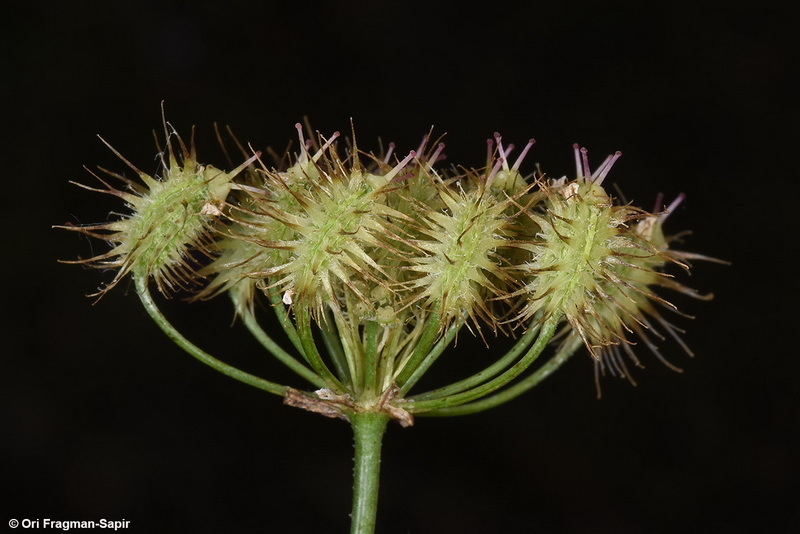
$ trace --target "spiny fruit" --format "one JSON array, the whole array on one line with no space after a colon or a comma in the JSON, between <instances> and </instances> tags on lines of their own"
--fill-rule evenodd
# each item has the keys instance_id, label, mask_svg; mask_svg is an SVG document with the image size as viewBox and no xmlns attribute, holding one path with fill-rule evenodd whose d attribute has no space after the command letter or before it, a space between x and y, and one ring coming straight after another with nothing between
<instances>
[{"instance_id":1,"label":"spiny fruit","mask_svg":"<svg viewBox=\"0 0 800 534\"><path fill-rule=\"evenodd\" d=\"M706 298L678 283L663 270L670 262L688 270L682 259L705 257L671 250L661 228L667 214L680 202L681 197L663 213L652 214L629 205L617 205L601 185L620 153L608 157L593 173L590 169L586 150L574 145L577 178L569 182L564 178L541 183L546 199L541 207L527 212L538 228L536 239L525 247L532 253L531 260L518 267L527 278L527 284L516 294L524 294L527 300L516 318L523 320L562 313L570 330L580 337L597 363L597 369L626 377L633 381L622 357L623 351L637 367L641 365L632 348L638 337L659 359L672 368L678 370L666 361L650 338L647 332L664 339L652 323L652 318L691 353L678 335L679 331L657 311L656 304L677 312L676 306L654 293L652 287L664 287L702 298Z\"/></svg>"},{"instance_id":2,"label":"spiny fruit","mask_svg":"<svg viewBox=\"0 0 800 534\"><path fill-rule=\"evenodd\" d=\"M413 152L386 173L375 174L366 169L355 158L347 165L331 147L338 134L332 135L313 157L308 156L300 125L301 154L296 163L285 171L261 168L261 186L248 188L249 197L248 204L231 209L229 218L236 224L227 231L231 238L244 242L254 253L240 265L239 270L247 270L247 276L261 281L264 289L278 288L286 304L308 307L318 319L327 308L342 315L343 292L348 292L369 306L370 296L365 286L386 286L389 282L386 272L370 253L387 245L383 236L391 233L389 218L403 216L384 201L392 186L392 180L415 157Z\"/></svg>"},{"instance_id":3,"label":"spiny fruit","mask_svg":"<svg viewBox=\"0 0 800 534\"><path fill-rule=\"evenodd\" d=\"M222 211L225 200L232 187L232 179L254 160L255 156L232 171L226 172L209 165L202 165L197 162L193 138L189 149L165 120L164 131L167 147L166 155L159 149L163 169L161 176L153 177L138 169L107 143L108 147L139 176L141 184L116 173L100 169L105 173L122 181L127 187L123 190L113 187L96 174L92 173L106 188L98 189L79 184L83 188L117 196L126 202L131 212L119 219L101 224L62 227L109 241L113 248L106 253L78 262L105 269L117 269L114 278L95 295L102 295L113 287L130 272L136 277L153 278L160 291L165 294L187 286L198 277L196 269L201 262L194 254L211 254L215 242L210 229ZM174 135L181 152L176 153L172 140Z\"/></svg>"},{"instance_id":4,"label":"spiny fruit","mask_svg":"<svg viewBox=\"0 0 800 534\"><path fill-rule=\"evenodd\" d=\"M258 292L268 292L272 304L287 307L308 327L311 319L343 337L344 352L358 353L360 344L369 337L373 352L396 351L384 359L386 387L409 359L428 322L436 322L438 337L451 326L464 324L483 337L482 327L497 332L515 321L529 328L552 319L565 321L563 332L579 337L596 361L597 370L631 378L623 356L640 366L632 347L639 340L668 365L653 339L674 338L688 352L678 329L662 316L659 307L677 312L676 307L656 293L658 287L674 290L699 298L708 298L680 284L665 270L669 263L688 270L689 259L712 259L672 249L662 227L668 214L682 199L653 214L611 198L602 184L621 153L611 155L592 173L586 150L574 145L577 176L573 180L523 176L519 168L535 141L529 140L511 165L512 145L505 145L497 132L489 141L485 168L436 170L433 165L443 158L444 144L425 136L419 148L398 159L392 145L380 155L359 151L353 135L343 156L338 150L339 132L324 138L296 126L300 146L294 158L277 157L278 167L267 167L257 152L229 173L197 162L193 138L189 149L164 119L166 151L161 152L162 174L155 178L139 170L111 148L140 177L138 182L102 169L128 186L118 190L96 175L106 189L85 188L117 196L127 203L131 213L113 221L92 225L63 227L107 240L113 246L109 252L76 262L116 270L115 278L97 293L102 295L129 273L140 280L153 279L163 294L188 287L197 279L208 279L195 298L231 293L239 314L252 310ZM359 366L350 362L354 377Z\"/></svg>"}]
</instances>

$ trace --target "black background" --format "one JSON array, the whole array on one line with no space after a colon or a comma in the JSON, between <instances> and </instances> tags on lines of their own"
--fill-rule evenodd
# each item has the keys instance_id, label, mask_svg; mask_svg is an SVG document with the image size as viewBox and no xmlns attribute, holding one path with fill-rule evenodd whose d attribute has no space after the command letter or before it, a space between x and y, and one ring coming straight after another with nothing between
<instances>
[{"instance_id":1,"label":"black background","mask_svg":"<svg viewBox=\"0 0 800 534\"><path fill-rule=\"evenodd\" d=\"M201 161L225 165L211 130L214 122L229 125L256 148L284 146L305 114L322 133L348 129L352 116L363 149L379 136L407 152L432 127L446 135L448 161L482 165L486 138L496 131L518 146L536 137L526 172L538 161L551 175L572 174L572 142L584 144L595 164L615 149L624 153L610 177L633 201L649 210L657 192L688 195L666 229L694 231L685 248L733 261L732 267L697 263L689 285L717 294L710 304L675 298L695 319L680 322L697 357L690 359L671 343L664 352L686 371L678 375L648 358L636 389L618 380L605 380L603 400L596 400L590 358L581 354L530 394L497 409L461 419L419 419L410 430L393 425L385 437L379 533L796 532L800 526L798 374L794 321L797 194L796 84L790 84L798 13L772 1L732 7L726 3L548 3L460 5L339 1L319 6L232 0L204 7L192 2L27 2L2 22L3 173L2 238L3 341L0 397L0 529L12 518L129 519L135 532L346 532L349 522L352 450L348 425L282 406L279 399L220 376L172 346L146 317L133 293L120 286L95 306L85 297L110 275L55 262L102 250L103 244L50 228L54 223L100 221L119 206L113 199L71 187L68 180L92 183L82 165L127 170L94 136L100 134L144 171L157 171L151 131L160 126L160 101L165 100L168 118L185 136L196 123ZM199 344L258 375L299 384L249 340L223 299L201 305L166 302L167 313ZM442 361L437 373L453 376L493 357L465 335L458 351Z\"/></svg>"}]
</instances>

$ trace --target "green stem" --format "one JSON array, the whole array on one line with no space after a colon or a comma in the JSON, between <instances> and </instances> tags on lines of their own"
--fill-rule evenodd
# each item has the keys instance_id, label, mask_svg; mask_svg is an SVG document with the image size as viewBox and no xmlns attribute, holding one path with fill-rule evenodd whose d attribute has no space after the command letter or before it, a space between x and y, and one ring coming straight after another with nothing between
<instances>
[{"instance_id":1,"label":"green stem","mask_svg":"<svg viewBox=\"0 0 800 534\"><path fill-rule=\"evenodd\" d=\"M541 327L535 342L521 359L506 371L490 381L463 392L440 398L417 402L408 402L403 408L412 413L419 413L436 410L443 408L467 403L485 396L504 386L525 371L536 359L542 352L553 335L560 318L554 315L547 319Z\"/></svg>"},{"instance_id":2,"label":"green stem","mask_svg":"<svg viewBox=\"0 0 800 534\"><path fill-rule=\"evenodd\" d=\"M431 411L419 415L432 416L452 416L472 414L498 406L515 398L534 387L551 374L570 358L583 343L581 338L577 337L569 342L543 365L530 375L516 384L491 396L485 397L477 401L457 406L453 406Z\"/></svg>"},{"instance_id":3,"label":"green stem","mask_svg":"<svg viewBox=\"0 0 800 534\"><path fill-rule=\"evenodd\" d=\"M342 340L339 334L339 326L332 314L327 311L324 319L320 322L319 327L322 339L328 354L333 365L334 371L341 381L346 384L351 385L351 390L354 381L352 377L353 373L349 364L350 360L347 358Z\"/></svg>"},{"instance_id":4,"label":"green stem","mask_svg":"<svg viewBox=\"0 0 800 534\"><path fill-rule=\"evenodd\" d=\"M329 389L338 394L344 393L345 391L341 383L333 374L324 362L316 346L313 336L313 332L311 328L311 318L307 306L295 306L295 314L299 338L303 348L305 359L317 375L324 379Z\"/></svg>"},{"instance_id":5,"label":"green stem","mask_svg":"<svg viewBox=\"0 0 800 534\"><path fill-rule=\"evenodd\" d=\"M409 398L415 402L443 397L464 391L493 378L506 369L515 361L524 350L528 349L534 337L539 329L539 325L532 325L527 331L504 356L488 367L469 377L441 388L427 392L419 394Z\"/></svg>"},{"instance_id":6,"label":"green stem","mask_svg":"<svg viewBox=\"0 0 800 534\"><path fill-rule=\"evenodd\" d=\"M250 332L259 342L270 353L283 364L318 388L323 388L327 386L324 381L312 371L279 346L263 329L258 322L254 314L250 308L245 307L242 311L243 322Z\"/></svg>"},{"instance_id":7,"label":"green stem","mask_svg":"<svg viewBox=\"0 0 800 534\"><path fill-rule=\"evenodd\" d=\"M410 386L407 386L407 381L429 353L439 333L440 326L440 315L436 312L432 312L428 318L421 336L414 350L395 380L401 390L401 393L405 393Z\"/></svg>"},{"instance_id":8,"label":"green stem","mask_svg":"<svg viewBox=\"0 0 800 534\"><path fill-rule=\"evenodd\" d=\"M280 295L274 287L269 290L268 296L274 312L279 321L280 324L292 343L300 354L304 356L304 349L294 326L286 311L286 309Z\"/></svg>"},{"instance_id":9,"label":"green stem","mask_svg":"<svg viewBox=\"0 0 800 534\"><path fill-rule=\"evenodd\" d=\"M350 418L354 434L354 446L355 450L353 507L351 517L351 534L373 534L375 530L378 498L382 440L389 418L386 414L374 412L351 413Z\"/></svg>"},{"instance_id":10,"label":"green stem","mask_svg":"<svg viewBox=\"0 0 800 534\"><path fill-rule=\"evenodd\" d=\"M403 383L402 393L408 392L427 371L450 344L463 325L463 321L459 321L453 323L449 328L445 336L438 341L425 358L417 367L408 379Z\"/></svg>"},{"instance_id":11,"label":"green stem","mask_svg":"<svg viewBox=\"0 0 800 534\"><path fill-rule=\"evenodd\" d=\"M152 319L171 340L192 356L216 370L230 377L252 386L278 395L285 396L287 387L255 376L227 364L213 357L189 341L179 332L175 328L160 311L152 298L147 285L147 277L135 276L136 290L144 307Z\"/></svg>"},{"instance_id":12,"label":"green stem","mask_svg":"<svg viewBox=\"0 0 800 534\"><path fill-rule=\"evenodd\" d=\"M362 343L364 350L364 376L363 391L370 395L378 395L378 390L377 378L378 372L378 337L383 330L380 324L376 321L369 320L364 326L364 342Z\"/></svg>"}]
</instances>

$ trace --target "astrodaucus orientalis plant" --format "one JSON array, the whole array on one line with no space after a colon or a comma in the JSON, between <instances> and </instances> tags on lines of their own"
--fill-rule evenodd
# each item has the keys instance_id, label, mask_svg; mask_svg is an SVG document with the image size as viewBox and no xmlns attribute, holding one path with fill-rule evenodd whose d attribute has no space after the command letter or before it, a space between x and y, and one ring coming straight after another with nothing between
<instances>
[{"instance_id":1,"label":"astrodaucus orientalis plant","mask_svg":"<svg viewBox=\"0 0 800 534\"><path fill-rule=\"evenodd\" d=\"M530 140L515 158L498 133L492 136L484 168L441 167L444 145L427 134L418 149L396 157L393 144L379 153L361 151L353 137L344 143L338 132L326 138L297 123L298 147L269 163L263 153L242 150L241 163L228 171L198 163L193 138L188 147L164 119L164 147L159 147L160 175L149 176L112 149L135 174L133 178L102 169L94 175L102 187L79 186L122 198L129 212L102 224L58 226L109 242L108 252L74 262L113 272L112 279L93 296L100 297L129 275L142 304L156 324L182 349L223 374L283 398L285 404L350 422L355 436L355 479L352 516L352 533L374 532L382 436L390 419L407 428L417 415L465 415L498 406L534 387L584 346L594 364L598 389L600 375L611 374L634 381L630 366L639 367L645 351L675 370L656 345L669 337L691 354L667 315L678 312L663 290L709 299L677 281L673 272L688 272L691 260L712 258L674 249L662 226L683 197L649 212L616 200L606 191L605 180L620 153L609 156L592 171L586 149L574 145L576 176L551 179L540 171L524 176L523 163L534 142ZM175 329L159 309L150 286L164 296L191 295L191 302L227 294L238 318L268 353L295 372L304 386L292 387L255 376L203 351ZM461 335L475 335L489 348L498 336L512 336L514 343L485 369L430 390L418 391L417 383L442 355L457 360L459 351L445 351ZM281 347L262 325L265 306L255 305L262 299L292 344ZM549 347L545 363L533 365Z\"/></svg>"}]
</instances>

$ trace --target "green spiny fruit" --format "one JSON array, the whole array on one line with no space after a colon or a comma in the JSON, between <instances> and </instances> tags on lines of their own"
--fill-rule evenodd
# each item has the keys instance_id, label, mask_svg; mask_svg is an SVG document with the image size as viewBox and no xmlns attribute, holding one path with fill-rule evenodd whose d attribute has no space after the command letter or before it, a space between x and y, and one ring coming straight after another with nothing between
<instances>
[{"instance_id":1,"label":"green spiny fruit","mask_svg":"<svg viewBox=\"0 0 800 534\"><path fill-rule=\"evenodd\" d=\"M153 278L161 292L168 293L187 286L197 277L198 259L192 255L198 250L211 254L215 246L211 230L222 210L234 177L251 163L254 157L229 173L197 162L193 139L189 150L174 130L164 120L167 154L160 150L163 175L153 177L137 168L106 143L115 154L138 174L141 183L135 182L115 173L101 169L105 173L121 180L128 186L125 190L115 188L95 174L95 176L107 189L97 189L77 184L84 188L117 196L125 201L131 213L117 220L93 225L62 227L109 241L113 247L109 252L78 262L101 268L117 269L116 276L96 295L101 295L113 287L129 273L142 278ZM171 140L172 135L176 138L180 151L177 155Z\"/></svg>"},{"instance_id":2,"label":"green spiny fruit","mask_svg":"<svg viewBox=\"0 0 800 534\"><path fill-rule=\"evenodd\" d=\"M374 174L365 170L355 157L347 162L341 160L332 145L339 134L335 133L313 157L309 157L301 136L302 153L295 164L285 172L263 169L264 187L250 191L256 206L246 212L248 231L233 235L237 239L252 243L266 251L282 251L267 257L272 261L260 261L261 254L247 264L252 277L263 280L263 287L279 289L286 304L308 306L318 319L327 307L340 314L348 293L356 296L358 301L370 305L369 294L363 286L388 285L387 275L370 253L376 248L385 247L384 235L391 234L387 218L403 216L384 203L393 178L415 157L413 152L386 174Z\"/></svg>"}]
</instances>

